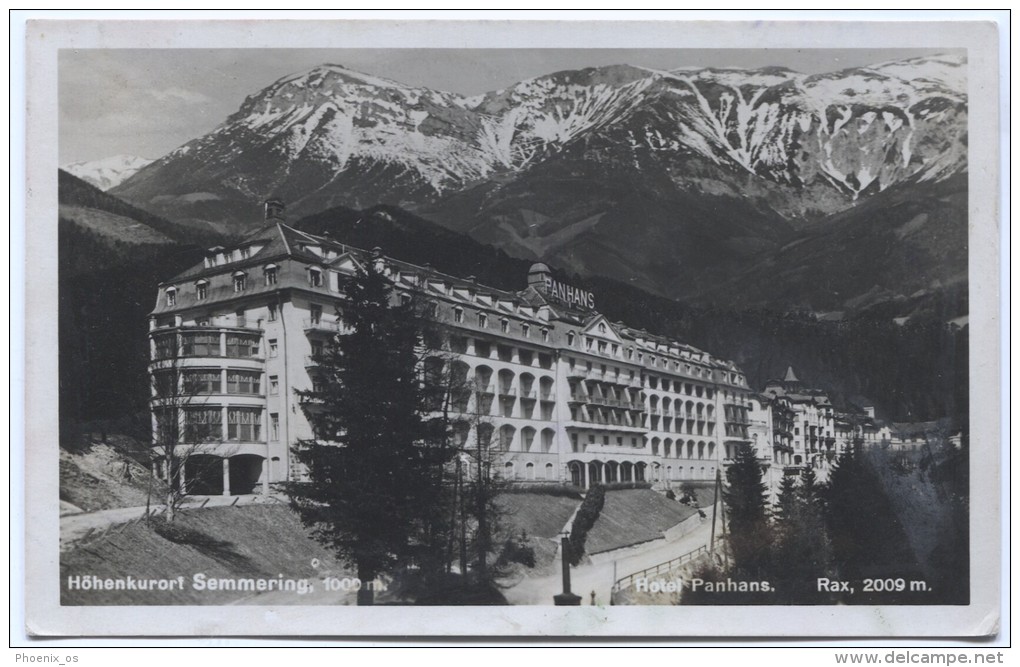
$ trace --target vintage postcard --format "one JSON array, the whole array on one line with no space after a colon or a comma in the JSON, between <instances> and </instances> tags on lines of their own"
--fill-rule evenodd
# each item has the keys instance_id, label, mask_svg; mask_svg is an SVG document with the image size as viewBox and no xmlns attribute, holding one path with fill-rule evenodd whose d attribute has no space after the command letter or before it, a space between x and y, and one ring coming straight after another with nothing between
<instances>
[{"instance_id":1,"label":"vintage postcard","mask_svg":"<svg viewBox=\"0 0 1020 667\"><path fill-rule=\"evenodd\" d=\"M28 23L26 586L28 633L36 636L181 635L283 636L946 637L994 635L999 623L1000 571L998 37L994 23L720 22L40 21Z\"/></svg>"}]
</instances>

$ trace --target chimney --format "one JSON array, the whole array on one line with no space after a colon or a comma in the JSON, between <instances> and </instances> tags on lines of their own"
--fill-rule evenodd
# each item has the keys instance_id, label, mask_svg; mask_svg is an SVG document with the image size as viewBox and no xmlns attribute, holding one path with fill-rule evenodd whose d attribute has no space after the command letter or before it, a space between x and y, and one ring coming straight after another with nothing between
<instances>
[{"instance_id":1,"label":"chimney","mask_svg":"<svg viewBox=\"0 0 1020 667\"><path fill-rule=\"evenodd\" d=\"M270 198L264 202L265 220L268 221L283 221L285 208L283 201L275 198Z\"/></svg>"}]
</instances>

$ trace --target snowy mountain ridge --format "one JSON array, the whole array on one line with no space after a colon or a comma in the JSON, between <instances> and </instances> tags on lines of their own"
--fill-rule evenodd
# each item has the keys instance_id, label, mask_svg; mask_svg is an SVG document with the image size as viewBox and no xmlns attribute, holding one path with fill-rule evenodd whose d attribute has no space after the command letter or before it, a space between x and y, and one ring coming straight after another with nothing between
<instances>
[{"instance_id":1,"label":"snowy mountain ridge","mask_svg":"<svg viewBox=\"0 0 1020 667\"><path fill-rule=\"evenodd\" d=\"M105 191L118 185L142 168L150 164L153 160L132 155L121 154L93 161L82 161L68 164L62 167L66 171Z\"/></svg>"},{"instance_id":2,"label":"snowy mountain ridge","mask_svg":"<svg viewBox=\"0 0 1020 667\"><path fill-rule=\"evenodd\" d=\"M939 181L966 168L966 59L959 54L897 61L810 76L775 66L752 70L718 68L659 70L622 65L558 72L522 81L504 89L471 97L403 84L330 63L284 77L245 100L238 111L212 132L177 149L128 179L117 192L140 202L185 193L255 202L272 192L298 204L305 197L319 203L365 205L388 200L411 206L432 202L494 179L514 178L576 146L610 146L616 159L644 165L650 160L663 165L680 188L692 187L682 166L696 156L732 174L747 173L763 188L781 187L789 198L810 187L816 201L819 187L831 192L823 197L826 214L904 181ZM778 211L797 217L811 206L801 201Z\"/></svg>"}]
</instances>

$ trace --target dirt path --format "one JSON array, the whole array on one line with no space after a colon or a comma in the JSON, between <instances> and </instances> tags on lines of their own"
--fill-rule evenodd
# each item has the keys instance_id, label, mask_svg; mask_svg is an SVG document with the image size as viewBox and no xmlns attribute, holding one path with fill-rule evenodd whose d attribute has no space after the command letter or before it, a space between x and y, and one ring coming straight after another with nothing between
<instances>
[{"instance_id":1,"label":"dirt path","mask_svg":"<svg viewBox=\"0 0 1020 667\"><path fill-rule=\"evenodd\" d=\"M705 519L694 530L673 542L667 542L660 540L636 547L616 560L602 563L581 565L571 569L571 584L572 592L581 596L583 605L591 605L591 592L595 592L595 604L609 605L611 590L615 580L677 557L708 543L710 532L710 520ZM558 561L555 575L524 579L503 593L512 605L549 605L553 603L552 596L562 591L562 581Z\"/></svg>"},{"instance_id":2,"label":"dirt path","mask_svg":"<svg viewBox=\"0 0 1020 667\"><path fill-rule=\"evenodd\" d=\"M60 517L60 533L61 549L64 550L83 537L91 530L104 530L116 525L123 524L143 516L146 509L143 505L138 507L117 508L84 513L72 514ZM191 497L186 499L182 509L187 510L197 509L205 503L204 507L212 507L229 505L235 502L239 505L270 503L278 503L279 501L259 495L246 495L244 496L211 496ZM150 509L154 512L164 510L164 505L155 505Z\"/></svg>"}]
</instances>

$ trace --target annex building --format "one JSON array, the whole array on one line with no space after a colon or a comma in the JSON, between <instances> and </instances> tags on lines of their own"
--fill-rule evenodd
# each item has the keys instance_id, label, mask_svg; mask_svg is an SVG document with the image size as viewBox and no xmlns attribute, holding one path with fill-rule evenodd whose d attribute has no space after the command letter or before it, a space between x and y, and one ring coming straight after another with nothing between
<instances>
[{"instance_id":1,"label":"annex building","mask_svg":"<svg viewBox=\"0 0 1020 667\"><path fill-rule=\"evenodd\" d=\"M556 281L543 263L532 266L517 292L503 291L384 256L381 251L352 248L333 238L304 233L285 224L281 202L269 201L264 223L233 248L210 247L203 261L160 285L156 305L149 318L153 377L173 371L174 391L179 394L181 440L195 447L181 478L191 493L220 494L268 493L271 484L293 480L302 473L292 455L292 445L314 436L296 391L315 387L320 358L331 337L344 327L343 280L370 261L392 281L395 300L416 293L430 303L436 318L447 328L452 368L474 388L455 409L475 416L476 427L460 436L466 448L485 437L502 451L500 475L528 483L566 483L585 488L596 482L649 481L661 487L714 478L741 442L754 442L764 467L779 470L800 463L832 437L831 408L814 401L810 433L800 434L799 397L795 392L755 394L737 366L686 344L610 321L598 312L595 294ZM166 415L167 399L153 390L154 433Z\"/></svg>"}]
</instances>

